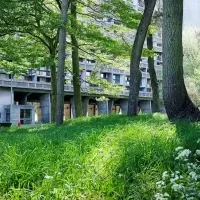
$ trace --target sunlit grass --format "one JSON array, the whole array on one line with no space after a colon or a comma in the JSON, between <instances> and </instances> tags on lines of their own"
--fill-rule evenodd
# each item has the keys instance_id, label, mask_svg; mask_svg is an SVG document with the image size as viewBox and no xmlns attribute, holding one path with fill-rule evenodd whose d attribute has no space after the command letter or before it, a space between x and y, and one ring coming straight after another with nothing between
<instances>
[{"instance_id":1,"label":"sunlit grass","mask_svg":"<svg viewBox=\"0 0 200 200\"><path fill-rule=\"evenodd\" d=\"M180 145L191 146L195 149L196 140L199 138L200 128L198 123L194 124L171 124L164 115L155 114L154 116L146 115L131 118L117 115L83 118L67 121L63 126L47 125L38 126L29 128L25 127L6 129L0 129L0 199L84 199L152 199L155 189L155 182L159 180L163 171L170 168L173 169L174 164L173 157L175 148Z\"/></svg>"}]
</instances>

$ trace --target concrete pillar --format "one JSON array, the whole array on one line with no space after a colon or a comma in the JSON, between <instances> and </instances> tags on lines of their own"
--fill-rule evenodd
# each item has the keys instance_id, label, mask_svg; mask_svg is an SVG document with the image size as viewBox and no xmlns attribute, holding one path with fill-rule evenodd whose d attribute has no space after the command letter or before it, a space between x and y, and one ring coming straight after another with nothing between
<instances>
[{"instance_id":1,"label":"concrete pillar","mask_svg":"<svg viewBox=\"0 0 200 200\"><path fill-rule=\"evenodd\" d=\"M114 104L114 100L112 99L111 98L108 102L108 113L112 113L112 109Z\"/></svg>"},{"instance_id":2,"label":"concrete pillar","mask_svg":"<svg viewBox=\"0 0 200 200\"><path fill-rule=\"evenodd\" d=\"M125 75L124 74L120 74L120 83L121 85L125 85Z\"/></svg>"},{"instance_id":3,"label":"concrete pillar","mask_svg":"<svg viewBox=\"0 0 200 200\"><path fill-rule=\"evenodd\" d=\"M71 118L75 118L76 114L75 116L75 107L74 98L73 96L70 100L71 110Z\"/></svg>"},{"instance_id":4,"label":"concrete pillar","mask_svg":"<svg viewBox=\"0 0 200 200\"><path fill-rule=\"evenodd\" d=\"M109 73L108 76L108 81L112 83L113 83L113 73Z\"/></svg>"},{"instance_id":5,"label":"concrete pillar","mask_svg":"<svg viewBox=\"0 0 200 200\"><path fill-rule=\"evenodd\" d=\"M82 78L81 83L81 87L86 87L86 81L85 83L86 79L86 70L83 70L81 73L81 80Z\"/></svg>"},{"instance_id":6,"label":"concrete pillar","mask_svg":"<svg viewBox=\"0 0 200 200\"><path fill-rule=\"evenodd\" d=\"M142 100L140 101L140 105L142 112L143 113L152 113L151 102L151 100Z\"/></svg>"},{"instance_id":7,"label":"concrete pillar","mask_svg":"<svg viewBox=\"0 0 200 200\"><path fill-rule=\"evenodd\" d=\"M51 111L51 105L50 98L50 94L42 94L40 97L40 105L41 109L42 121L44 123L50 123L51 119L50 121Z\"/></svg>"},{"instance_id":8,"label":"concrete pillar","mask_svg":"<svg viewBox=\"0 0 200 200\"><path fill-rule=\"evenodd\" d=\"M108 114L108 101L97 101L98 113L100 115L104 114Z\"/></svg>"},{"instance_id":9,"label":"concrete pillar","mask_svg":"<svg viewBox=\"0 0 200 200\"><path fill-rule=\"evenodd\" d=\"M88 116L88 112L89 98L88 97L84 97L82 101L83 113L84 116Z\"/></svg>"},{"instance_id":10,"label":"concrete pillar","mask_svg":"<svg viewBox=\"0 0 200 200\"><path fill-rule=\"evenodd\" d=\"M120 102L120 106L122 114L127 114L128 110L128 99L121 99Z\"/></svg>"}]
</instances>

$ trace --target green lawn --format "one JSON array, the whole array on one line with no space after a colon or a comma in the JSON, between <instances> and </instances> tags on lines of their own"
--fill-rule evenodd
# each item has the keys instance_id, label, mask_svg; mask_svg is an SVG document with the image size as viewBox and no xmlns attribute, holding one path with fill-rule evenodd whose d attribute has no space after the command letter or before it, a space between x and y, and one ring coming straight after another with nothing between
<instances>
[{"instance_id":1,"label":"green lawn","mask_svg":"<svg viewBox=\"0 0 200 200\"><path fill-rule=\"evenodd\" d=\"M50 125L43 125L35 127L25 127L6 129L0 129L0 199L26 200L33 199L44 199L48 200L53 199L92 199L96 200L101 199L133 199L137 200L144 199L148 200L152 199L155 193L156 181L160 180L163 171L173 168L175 164L173 156L175 148L179 146L183 146L194 151L197 149L197 141L200 136L200 123L171 124L164 115L155 114L155 116L145 115L130 118L125 116L115 115L76 119L67 121L64 125L60 126Z\"/></svg>"}]
</instances>

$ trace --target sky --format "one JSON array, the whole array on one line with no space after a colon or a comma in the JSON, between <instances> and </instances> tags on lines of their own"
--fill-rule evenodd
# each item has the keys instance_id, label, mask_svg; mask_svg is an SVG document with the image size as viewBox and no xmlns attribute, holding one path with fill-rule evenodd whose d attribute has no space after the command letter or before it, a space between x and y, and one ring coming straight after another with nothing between
<instances>
[{"instance_id":1,"label":"sky","mask_svg":"<svg viewBox=\"0 0 200 200\"><path fill-rule=\"evenodd\" d=\"M184 28L190 28L188 27L195 28L200 28L200 0L184 0L184 21L183 19Z\"/></svg>"}]
</instances>

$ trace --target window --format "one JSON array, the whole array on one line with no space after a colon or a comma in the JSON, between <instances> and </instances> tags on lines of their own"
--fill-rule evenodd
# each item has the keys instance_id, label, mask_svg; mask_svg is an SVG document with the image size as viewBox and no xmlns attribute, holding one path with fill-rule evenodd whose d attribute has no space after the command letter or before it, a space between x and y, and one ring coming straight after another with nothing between
<instances>
[{"instance_id":1,"label":"window","mask_svg":"<svg viewBox=\"0 0 200 200\"><path fill-rule=\"evenodd\" d=\"M159 47L162 47L162 44L161 43L157 43L158 48Z\"/></svg>"},{"instance_id":2,"label":"window","mask_svg":"<svg viewBox=\"0 0 200 200\"><path fill-rule=\"evenodd\" d=\"M113 82L117 84L120 84L120 75L116 74L113 74Z\"/></svg>"},{"instance_id":3,"label":"window","mask_svg":"<svg viewBox=\"0 0 200 200\"><path fill-rule=\"evenodd\" d=\"M108 80L109 78L109 74L107 73L101 73L101 78Z\"/></svg>"},{"instance_id":4,"label":"window","mask_svg":"<svg viewBox=\"0 0 200 200\"><path fill-rule=\"evenodd\" d=\"M31 124L31 116L32 110L30 109L20 109L20 120L21 124Z\"/></svg>"},{"instance_id":5,"label":"window","mask_svg":"<svg viewBox=\"0 0 200 200\"><path fill-rule=\"evenodd\" d=\"M84 62L84 58L80 57L79 58L79 62Z\"/></svg>"},{"instance_id":6,"label":"window","mask_svg":"<svg viewBox=\"0 0 200 200\"><path fill-rule=\"evenodd\" d=\"M46 82L46 78L42 77L40 77L39 81L42 82Z\"/></svg>"},{"instance_id":7,"label":"window","mask_svg":"<svg viewBox=\"0 0 200 200\"><path fill-rule=\"evenodd\" d=\"M113 20L113 18L108 18L107 20L108 22L112 22Z\"/></svg>"},{"instance_id":8,"label":"window","mask_svg":"<svg viewBox=\"0 0 200 200\"><path fill-rule=\"evenodd\" d=\"M91 75L91 71L86 71L86 77L92 76Z\"/></svg>"},{"instance_id":9,"label":"window","mask_svg":"<svg viewBox=\"0 0 200 200\"><path fill-rule=\"evenodd\" d=\"M126 76L125 78L126 84L127 85L129 86L130 84L130 76Z\"/></svg>"},{"instance_id":10,"label":"window","mask_svg":"<svg viewBox=\"0 0 200 200\"><path fill-rule=\"evenodd\" d=\"M147 80L147 88L151 88L151 81L149 80Z\"/></svg>"},{"instance_id":11,"label":"window","mask_svg":"<svg viewBox=\"0 0 200 200\"><path fill-rule=\"evenodd\" d=\"M6 118L6 122L10 122L10 109L8 108L5 109Z\"/></svg>"}]
</instances>

